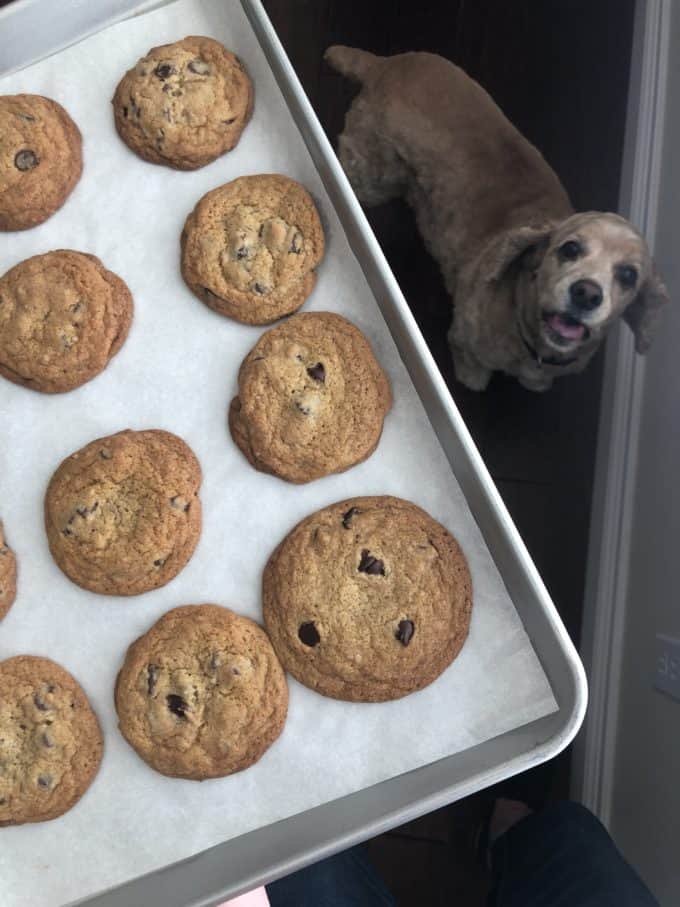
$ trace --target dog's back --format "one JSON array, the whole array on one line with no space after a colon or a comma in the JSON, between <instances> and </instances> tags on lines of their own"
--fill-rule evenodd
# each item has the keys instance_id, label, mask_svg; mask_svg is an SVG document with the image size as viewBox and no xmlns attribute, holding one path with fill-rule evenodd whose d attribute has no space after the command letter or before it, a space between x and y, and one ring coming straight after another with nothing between
<instances>
[{"instance_id":1,"label":"dog's back","mask_svg":"<svg viewBox=\"0 0 680 907\"><path fill-rule=\"evenodd\" d=\"M450 61L431 53L409 53L384 58L357 49L335 46L328 49L325 58L334 69L363 86L348 115L343 159L361 197L370 204L395 194L405 194L415 209L428 245L435 245L442 230L447 231L446 246L458 260L468 260L476 247L512 225L542 220L561 220L573 211L564 188L541 154L512 125L485 90ZM423 211L417 193L430 198L435 194L446 198L452 224L429 223L431 205ZM368 179L361 179L360 167L369 167ZM392 192L380 194L378 179ZM372 187L368 197L361 193L362 184ZM352 133L360 139L352 143Z\"/></svg>"}]
</instances>

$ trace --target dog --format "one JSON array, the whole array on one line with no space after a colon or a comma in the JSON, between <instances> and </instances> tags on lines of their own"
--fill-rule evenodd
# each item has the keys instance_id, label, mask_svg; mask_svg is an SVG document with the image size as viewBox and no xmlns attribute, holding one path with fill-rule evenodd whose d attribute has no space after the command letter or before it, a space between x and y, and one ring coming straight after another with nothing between
<instances>
[{"instance_id":1,"label":"dog","mask_svg":"<svg viewBox=\"0 0 680 907\"><path fill-rule=\"evenodd\" d=\"M581 371L593 356L612 324L622 316L634 333L637 352L647 352L661 308L668 300L667 291L655 268L643 238L626 219L611 213L575 213L565 190L538 150L510 123L484 89L458 67L440 56L418 52L382 57L350 47L332 46L324 53L327 63L362 86L347 115L338 146L339 159L360 201L370 207L402 195L412 207L427 248L439 264L455 307L449 336L457 379L473 391L485 390L495 370L515 376L526 389L545 392L556 377Z\"/></svg>"}]
</instances>

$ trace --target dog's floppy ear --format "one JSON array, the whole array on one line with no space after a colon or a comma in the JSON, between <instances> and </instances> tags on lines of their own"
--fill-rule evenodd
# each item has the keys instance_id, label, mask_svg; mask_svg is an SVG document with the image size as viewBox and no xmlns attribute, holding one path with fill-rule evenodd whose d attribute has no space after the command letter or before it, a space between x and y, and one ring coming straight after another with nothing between
<instances>
[{"instance_id":1,"label":"dog's floppy ear","mask_svg":"<svg viewBox=\"0 0 680 907\"><path fill-rule=\"evenodd\" d=\"M494 241L493 246L488 250L486 265L486 277L491 282L497 282L503 279L511 267L518 265L523 258L527 260L528 266L535 267L539 264L551 235L553 225L548 223L535 226L524 226L513 228Z\"/></svg>"},{"instance_id":2,"label":"dog's floppy ear","mask_svg":"<svg viewBox=\"0 0 680 907\"><path fill-rule=\"evenodd\" d=\"M643 354L647 352L651 344L662 307L670 301L667 290L654 265L648 277L642 285L636 297L623 313L623 318L631 329L635 337L635 348L638 353Z\"/></svg>"}]
</instances>

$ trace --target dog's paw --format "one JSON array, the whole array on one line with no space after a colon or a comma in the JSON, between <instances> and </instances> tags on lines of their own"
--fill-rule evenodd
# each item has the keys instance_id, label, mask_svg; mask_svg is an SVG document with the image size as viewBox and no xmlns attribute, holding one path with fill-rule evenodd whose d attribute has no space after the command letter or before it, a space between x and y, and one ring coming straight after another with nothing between
<instances>
[{"instance_id":1,"label":"dog's paw","mask_svg":"<svg viewBox=\"0 0 680 907\"><path fill-rule=\"evenodd\" d=\"M518 380L522 387L533 392L544 392L548 390L552 387L553 381L552 377L536 378L518 377Z\"/></svg>"},{"instance_id":2,"label":"dog's paw","mask_svg":"<svg viewBox=\"0 0 680 907\"><path fill-rule=\"evenodd\" d=\"M454 369L457 380L471 390L478 392L485 390L489 383L492 376L492 371L487 369L480 365L471 363L458 357L454 356Z\"/></svg>"}]
</instances>

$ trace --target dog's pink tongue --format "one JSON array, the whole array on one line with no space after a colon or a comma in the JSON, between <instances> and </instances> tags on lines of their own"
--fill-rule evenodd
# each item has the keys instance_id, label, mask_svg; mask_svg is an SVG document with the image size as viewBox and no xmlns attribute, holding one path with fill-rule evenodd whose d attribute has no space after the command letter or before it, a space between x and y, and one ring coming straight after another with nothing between
<instances>
[{"instance_id":1,"label":"dog's pink tongue","mask_svg":"<svg viewBox=\"0 0 680 907\"><path fill-rule=\"evenodd\" d=\"M551 328L557 333L567 339L577 340L582 338L585 329L583 324L571 321L567 321L561 314L553 314L548 321Z\"/></svg>"}]
</instances>

